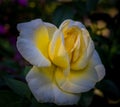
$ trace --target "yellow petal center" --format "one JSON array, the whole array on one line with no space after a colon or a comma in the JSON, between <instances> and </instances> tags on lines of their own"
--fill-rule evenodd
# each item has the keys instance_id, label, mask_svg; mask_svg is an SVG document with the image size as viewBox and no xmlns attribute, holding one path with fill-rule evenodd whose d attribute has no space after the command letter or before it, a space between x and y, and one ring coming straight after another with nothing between
<instances>
[{"instance_id":1,"label":"yellow petal center","mask_svg":"<svg viewBox=\"0 0 120 107\"><path fill-rule=\"evenodd\" d=\"M63 30L64 38L65 42L65 46L66 50L68 53L71 63L76 61L77 59L80 55L80 42L81 30L77 27L73 26L75 27L65 28Z\"/></svg>"},{"instance_id":2,"label":"yellow petal center","mask_svg":"<svg viewBox=\"0 0 120 107\"><path fill-rule=\"evenodd\" d=\"M36 46L44 56L48 58L48 51L49 37L48 32L46 27L44 26L42 26L35 31L34 42Z\"/></svg>"},{"instance_id":3,"label":"yellow petal center","mask_svg":"<svg viewBox=\"0 0 120 107\"><path fill-rule=\"evenodd\" d=\"M69 62L66 51L64 47L63 39L62 34L63 33L57 32L54 36L52 40L49 45L49 56L52 62L56 65L63 68L67 68L69 64Z\"/></svg>"}]
</instances>

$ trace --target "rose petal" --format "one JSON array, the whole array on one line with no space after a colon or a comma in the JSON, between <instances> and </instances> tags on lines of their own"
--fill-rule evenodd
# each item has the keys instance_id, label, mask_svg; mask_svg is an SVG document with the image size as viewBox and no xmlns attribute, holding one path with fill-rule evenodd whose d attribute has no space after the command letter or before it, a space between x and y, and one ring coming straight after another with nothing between
<instances>
[{"instance_id":1,"label":"rose petal","mask_svg":"<svg viewBox=\"0 0 120 107\"><path fill-rule=\"evenodd\" d=\"M26 79L31 90L36 99L40 102L45 102L54 103L58 105L72 105L77 103L80 97L81 96L70 93L67 93L59 89L56 84L54 80L54 69L55 69L54 67L48 68L41 68L33 67L29 73L27 74Z\"/></svg>"},{"instance_id":2,"label":"rose petal","mask_svg":"<svg viewBox=\"0 0 120 107\"><path fill-rule=\"evenodd\" d=\"M84 69L87 65L90 59L91 58L94 51L94 45L92 40L90 38L87 48L86 46L86 50L85 48L84 50L80 52L81 55L76 62L71 64L71 69L73 70L77 70ZM83 49L83 46L82 47Z\"/></svg>"},{"instance_id":3,"label":"rose petal","mask_svg":"<svg viewBox=\"0 0 120 107\"><path fill-rule=\"evenodd\" d=\"M58 66L64 68L68 68L69 66L69 58L64 46L64 41L62 33L58 30L54 33L54 35L49 45L49 56L53 63Z\"/></svg>"},{"instance_id":4,"label":"rose petal","mask_svg":"<svg viewBox=\"0 0 120 107\"><path fill-rule=\"evenodd\" d=\"M87 47L90 40L91 39L90 36L89 31L88 33L87 29L82 29L82 34L84 39L83 39L86 47Z\"/></svg>"},{"instance_id":5,"label":"rose petal","mask_svg":"<svg viewBox=\"0 0 120 107\"><path fill-rule=\"evenodd\" d=\"M56 71L55 77L56 75L56 81L60 88L65 91L73 93L78 93L85 92L91 89L95 86L96 82L100 81L104 76L105 75L105 71L104 66L103 66L99 57L96 51L94 51L94 53L89 62L89 63L86 68L77 71L71 70L68 76L64 76L63 70L58 68Z\"/></svg>"},{"instance_id":6,"label":"rose petal","mask_svg":"<svg viewBox=\"0 0 120 107\"><path fill-rule=\"evenodd\" d=\"M19 51L25 59L33 65L40 66L50 66L51 64L51 63L48 58L48 54L46 53L48 46L49 39L49 35L47 29L42 21L43 20L37 19L26 23L17 24L19 25L17 27L20 32L20 35L17 40L17 47Z\"/></svg>"},{"instance_id":7,"label":"rose petal","mask_svg":"<svg viewBox=\"0 0 120 107\"><path fill-rule=\"evenodd\" d=\"M41 53L47 58L48 58L48 51L47 53L48 49L49 39L49 35L47 30L45 26L41 26L37 29L36 30L34 36L34 41L33 41L36 47L37 48L38 48Z\"/></svg>"},{"instance_id":8,"label":"rose petal","mask_svg":"<svg viewBox=\"0 0 120 107\"><path fill-rule=\"evenodd\" d=\"M69 20L65 20L60 26L60 28L64 33L64 30L68 29L70 27L74 27L72 26L76 27L74 26L78 27L78 28L80 31L81 32L79 36L80 36L80 41L79 45L80 43L80 48L78 49L76 48L73 54L73 60L71 64L71 69L73 70L77 70L84 69L87 65L89 60L92 55L94 50L94 46L93 42L90 37L88 32L87 31L87 30L84 25L80 22L75 21L71 20L67 19ZM76 61L76 56L78 57Z\"/></svg>"},{"instance_id":9,"label":"rose petal","mask_svg":"<svg viewBox=\"0 0 120 107\"><path fill-rule=\"evenodd\" d=\"M17 29L20 31L27 29L29 29L34 30L40 26L41 23L43 26L43 23L41 19L36 19L34 20L33 20L29 22L21 23L17 25Z\"/></svg>"},{"instance_id":10,"label":"rose petal","mask_svg":"<svg viewBox=\"0 0 120 107\"><path fill-rule=\"evenodd\" d=\"M95 67L95 69L98 75L98 82L99 80L100 82L101 78L102 80L105 75L105 69L102 63L101 62L101 61L97 52L98 51L94 51L93 55L92 62Z\"/></svg>"},{"instance_id":11,"label":"rose petal","mask_svg":"<svg viewBox=\"0 0 120 107\"><path fill-rule=\"evenodd\" d=\"M32 42L32 41L20 38L21 37L18 37L17 46L17 47L19 51L25 59L31 63L32 64L38 66L50 66L51 65L50 61L43 56L42 53L41 54L37 48L36 48Z\"/></svg>"},{"instance_id":12,"label":"rose petal","mask_svg":"<svg viewBox=\"0 0 120 107\"><path fill-rule=\"evenodd\" d=\"M62 29L65 27L69 27L68 28L72 26L76 26L80 28L80 29L84 29L85 27L81 22L70 20L72 19L68 19L64 21L63 21L59 28Z\"/></svg>"},{"instance_id":13,"label":"rose petal","mask_svg":"<svg viewBox=\"0 0 120 107\"><path fill-rule=\"evenodd\" d=\"M46 22L44 22L45 25L48 31L50 42L54 34L57 29L58 28L54 25L50 23Z\"/></svg>"},{"instance_id":14,"label":"rose petal","mask_svg":"<svg viewBox=\"0 0 120 107\"><path fill-rule=\"evenodd\" d=\"M62 70L60 69L59 68L56 72L56 79L57 83L62 90L73 93L79 93L88 91L93 88L98 80L98 76L96 71L94 67L91 65L88 66L88 67L83 70L79 71L73 71L71 70L69 75L67 77L65 76L64 75Z\"/></svg>"}]
</instances>

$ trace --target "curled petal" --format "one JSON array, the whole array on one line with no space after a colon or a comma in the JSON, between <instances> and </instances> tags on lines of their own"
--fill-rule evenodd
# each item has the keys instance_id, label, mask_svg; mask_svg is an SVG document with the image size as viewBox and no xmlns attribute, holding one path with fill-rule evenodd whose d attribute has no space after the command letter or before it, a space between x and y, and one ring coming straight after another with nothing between
<instances>
[{"instance_id":1,"label":"curled petal","mask_svg":"<svg viewBox=\"0 0 120 107\"><path fill-rule=\"evenodd\" d=\"M80 29L84 29L85 27L81 22L75 21L68 19L66 20L61 24L59 28L62 29L66 27L68 27L68 28L72 26L76 26L80 28Z\"/></svg>"},{"instance_id":2,"label":"curled petal","mask_svg":"<svg viewBox=\"0 0 120 107\"><path fill-rule=\"evenodd\" d=\"M46 22L44 23L48 31L50 42L54 34L57 29L58 28L54 25L50 23Z\"/></svg>"},{"instance_id":3,"label":"curled petal","mask_svg":"<svg viewBox=\"0 0 120 107\"><path fill-rule=\"evenodd\" d=\"M43 20L37 19L26 23L17 24L19 25L17 27L20 32L20 35L17 40L17 47L19 51L25 59L33 65L38 66L50 66L51 64L51 63L48 58L47 48L48 48L49 39L49 35L48 31L46 27L42 21Z\"/></svg>"},{"instance_id":4,"label":"curled petal","mask_svg":"<svg viewBox=\"0 0 120 107\"><path fill-rule=\"evenodd\" d=\"M79 40L79 44L76 45L80 47L79 48L76 48L73 54L73 60L71 64L71 69L74 70L78 70L83 69L87 66L88 62L92 55L94 50L94 45L92 40L91 39L87 30L83 24L79 22L71 20L67 19L69 20L65 20L60 26L60 28L63 32L71 27L77 27L76 29L80 30L79 31L79 38L77 38L81 40ZM80 43L80 46L79 45Z\"/></svg>"},{"instance_id":5,"label":"curled petal","mask_svg":"<svg viewBox=\"0 0 120 107\"><path fill-rule=\"evenodd\" d=\"M55 82L53 78L54 74L53 73L55 68L54 67L50 68L41 68L33 67L29 73L27 74L26 79L31 90L36 99L40 102L45 102L54 103L58 105L72 105L77 103L79 99L79 98L81 96L77 95L71 93L67 93L58 88L58 87Z\"/></svg>"},{"instance_id":6,"label":"curled petal","mask_svg":"<svg viewBox=\"0 0 120 107\"><path fill-rule=\"evenodd\" d=\"M64 41L62 33L58 30L54 33L54 35L49 45L49 56L53 63L56 65L65 69L69 67L69 58L64 46Z\"/></svg>"},{"instance_id":7,"label":"curled petal","mask_svg":"<svg viewBox=\"0 0 120 107\"><path fill-rule=\"evenodd\" d=\"M93 54L94 50L94 45L93 41L89 38L89 40L87 44L89 45L85 48L87 49L85 49L80 53L81 55L76 62L71 64L71 69L74 70L79 70L83 69L87 66L89 61ZM85 35L84 34L84 36L85 36Z\"/></svg>"}]
</instances>

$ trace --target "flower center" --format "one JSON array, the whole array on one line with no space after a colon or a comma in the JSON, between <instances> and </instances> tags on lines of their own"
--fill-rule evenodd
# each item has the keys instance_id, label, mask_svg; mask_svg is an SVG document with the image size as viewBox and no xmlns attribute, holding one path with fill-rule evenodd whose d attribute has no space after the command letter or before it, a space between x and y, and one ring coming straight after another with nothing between
<instances>
[{"instance_id":1,"label":"flower center","mask_svg":"<svg viewBox=\"0 0 120 107\"><path fill-rule=\"evenodd\" d=\"M81 32L79 28L75 27L69 27L71 28L67 28L63 30L64 38L65 44L64 42L65 46L65 47L70 59L70 63L75 62L79 56L80 48L80 38Z\"/></svg>"}]
</instances>

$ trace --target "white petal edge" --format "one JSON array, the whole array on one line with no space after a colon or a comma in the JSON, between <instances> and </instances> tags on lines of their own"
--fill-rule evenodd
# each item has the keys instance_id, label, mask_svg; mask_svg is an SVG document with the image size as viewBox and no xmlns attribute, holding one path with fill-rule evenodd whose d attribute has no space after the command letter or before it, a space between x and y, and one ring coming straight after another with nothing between
<instances>
[{"instance_id":1,"label":"white petal edge","mask_svg":"<svg viewBox=\"0 0 120 107\"><path fill-rule=\"evenodd\" d=\"M51 62L42 55L40 51L36 48L32 41L19 37L17 39L17 48L18 50L25 59L33 65L38 66L50 66L51 64Z\"/></svg>"},{"instance_id":2,"label":"white petal edge","mask_svg":"<svg viewBox=\"0 0 120 107\"><path fill-rule=\"evenodd\" d=\"M68 28L72 26L76 26L80 28L81 29L86 29L84 25L82 23L78 21L74 21L70 19L66 19L68 20L63 21L59 28L62 29L65 25L66 27L66 22L68 26Z\"/></svg>"},{"instance_id":3,"label":"white petal edge","mask_svg":"<svg viewBox=\"0 0 120 107\"><path fill-rule=\"evenodd\" d=\"M42 25L43 23L41 19L36 19L28 22L20 23L17 25L17 29L20 31L26 29L26 28L29 29L35 29L39 27L41 23Z\"/></svg>"},{"instance_id":4,"label":"white petal edge","mask_svg":"<svg viewBox=\"0 0 120 107\"><path fill-rule=\"evenodd\" d=\"M39 71L34 67L33 67L28 74L27 73L26 79L28 83L28 85L33 94L37 100L39 102L43 103L45 102L54 103L58 105L70 105L77 104L78 101L80 97L80 95L73 94L67 93L59 89L55 83L54 83L41 72Z\"/></svg>"},{"instance_id":5,"label":"white petal edge","mask_svg":"<svg viewBox=\"0 0 120 107\"><path fill-rule=\"evenodd\" d=\"M95 69L97 73L98 77L98 81L102 80L104 78L105 74L105 68L101 61L99 56L97 52L98 51L94 51L92 60L93 64L95 67Z\"/></svg>"}]
</instances>

